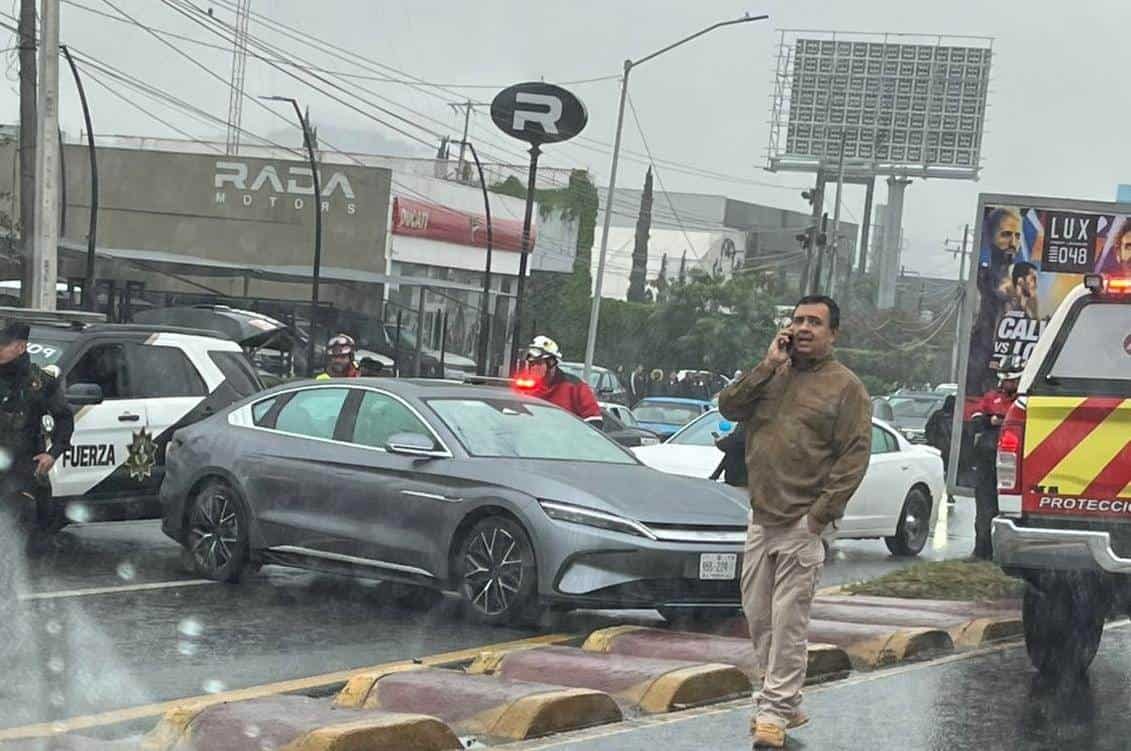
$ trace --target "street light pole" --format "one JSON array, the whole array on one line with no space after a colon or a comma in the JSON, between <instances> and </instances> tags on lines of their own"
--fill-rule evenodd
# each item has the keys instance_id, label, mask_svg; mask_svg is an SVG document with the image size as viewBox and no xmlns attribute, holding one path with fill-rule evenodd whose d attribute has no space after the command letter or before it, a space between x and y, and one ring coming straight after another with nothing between
<instances>
[{"instance_id":1,"label":"street light pole","mask_svg":"<svg viewBox=\"0 0 1131 751\"><path fill-rule=\"evenodd\" d=\"M96 301L95 280L97 217L99 202L99 187L95 141L91 115L82 81L75 63L67 46L59 45L71 69L79 96L85 122L87 134L90 168L90 211L88 231L88 245L82 305L88 311L94 311Z\"/></svg>"},{"instance_id":2,"label":"street light pole","mask_svg":"<svg viewBox=\"0 0 1131 751\"><path fill-rule=\"evenodd\" d=\"M266 96L260 98L266 100L288 102L292 104L302 129L312 175L315 201L315 230L312 278L310 330L308 338L307 369L309 378L314 376L314 365L316 321L318 312L321 258L322 224L322 206L320 182L312 136L308 124L297 101L292 97Z\"/></svg>"},{"instance_id":3,"label":"street light pole","mask_svg":"<svg viewBox=\"0 0 1131 751\"><path fill-rule=\"evenodd\" d=\"M482 167L473 143L466 141L466 131L465 139L459 142L462 154L464 147L470 150L477 169L483 194L484 201L486 228L486 259L485 264L479 338L477 344L477 357L478 361L477 374L482 376L487 374L487 362L488 358L490 317L489 300L491 281L493 234L493 227L488 192Z\"/></svg>"},{"instance_id":4,"label":"street light pole","mask_svg":"<svg viewBox=\"0 0 1131 751\"><path fill-rule=\"evenodd\" d=\"M629 74L633 68L638 66L673 49L721 27L769 19L768 15L751 16L747 14L741 18L716 23L646 56L634 61L630 59L625 59L620 98L618 116L612 158L599 257L588 332L584 365L583 380L587 382L592 368L599 320L603 280L607 258L608 240L615 190Z\"/></svg>"}]
</instances>

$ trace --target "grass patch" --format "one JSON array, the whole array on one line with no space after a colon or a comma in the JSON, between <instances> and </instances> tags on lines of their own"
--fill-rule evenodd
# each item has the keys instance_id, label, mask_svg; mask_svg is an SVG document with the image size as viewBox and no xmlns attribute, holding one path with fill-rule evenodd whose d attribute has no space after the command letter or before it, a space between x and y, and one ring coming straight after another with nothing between
<instances>
[{"instance_id":1,"label":"grass patch","mask_svg":"<svg viewBox=\"0 0 1131 751\"><path fill-rule=\"evenodd\" d=\"M907 598L912 599L976 600L1021 598L1025 585L1021 580L1006 576L998 566L989 562L943 561L921 562L875 579L848 585L844 588L849 594Z\"/></svg>"}]
</instances>

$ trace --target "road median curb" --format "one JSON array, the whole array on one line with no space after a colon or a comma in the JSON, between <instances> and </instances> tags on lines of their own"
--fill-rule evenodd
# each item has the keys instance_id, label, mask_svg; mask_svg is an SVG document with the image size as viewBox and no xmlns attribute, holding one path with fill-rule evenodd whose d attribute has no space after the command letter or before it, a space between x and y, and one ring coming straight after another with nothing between
<instances>
[{"instance_id":1,"label":"road median curb","mask_svg":"<svg viewBox=\"0 0 1131 751\"><path fill-rule=\"evenodd\" d=\"M555 685L591 689L607 693L624 709L651 714L661 713L733 699L750 691L750 681L741 670L729 664L640 657L594 652L568 647L543 647L503 654L488 652L482 654L468 669L468 673L494 675L511 680L536 681L551 677Z\"/></svg>"},{"instance_id":2,"label":"road median curb","mask_svg":"<svg viewBox=\"0 0 1131 751\"><path fill-rule=\"evenodd\" d=\"M433 715L442 720L459 733L481 735L504 740L520 740L620 721L623 717L615 701L604 692L583 688L565 688L540 682L514 681L485 674L471 674L456 670L423 669L378 675L369 685L368 691L362 691L360 683L343 690L334 705Z\"/></svg>"},{"instance_id":3,"label":"road median curb","mask_svg":"<svg viewBox=\"0 0 1131 751\"><path fill-rule=\"evenodd\" d=\"M932 655L954 651L954 643L949 633L943 629L919 627L896 627L873 624L864 624L812 619L809 626L809 638L837 645L845 651L855 668L870 670Z\"/></svg>"},{"instance_id":4,"label":"road median curb","mask_svg":"<svg viewBox=\"0 0 1131 751\"><path fill-rule=\"evenodd\" d=\"M733 665L743 672L756 685L761 679L756 666L753 644L750 639L689 632L683 632L634 626L616 626L593 632L582 647L585 651L636 657L673 659ZM807 677L810 684L845 676L852 668L848 655L839 646L813 643L809 645Z\"/></svg>"},{"instance_id":5,"label":"road median curb","mask_svg":"<svg viewBox=\"0 0 1131 751\"><path fill-rule=\"evenodd\" d=\"M260 751L266 747L289 751L441 751L463 748L459 739L451 729L437 718L421 714L396 713L380 710L354 710L334 707L330 701L297 696L275 696L241 702L221 703L199 703L170 710L154 730L144 738L140 748L146 751Z\"/></svg>"}]
</instances>

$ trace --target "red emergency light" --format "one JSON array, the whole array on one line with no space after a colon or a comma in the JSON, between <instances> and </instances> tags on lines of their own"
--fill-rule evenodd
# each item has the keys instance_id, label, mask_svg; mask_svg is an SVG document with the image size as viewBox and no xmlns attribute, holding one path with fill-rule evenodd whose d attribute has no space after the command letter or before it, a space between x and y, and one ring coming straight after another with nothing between
<instances>
[{"instance_id":1,"label":"red emergency light","mask_svg":"<svg viewBox=\"0 0 1131 751\"><path fill-rule=\"evenodd\" d=\"M1107 292L1110 294L1118 294L1122 295L1131 294L1131 278L1122 277L1120 278L1109 278L1107 281Z\"/></svg>"},{"instance_id":2,"label":"red emergency light","mask_svg":"<svg viewBox=\"0 0 1131 751\"><path fill-rule=\"evenodd\" d=\"M537 384L537 380L534 378L526 376L521 376L514 379L514 385L517 390L531 390L535 388Z\"/></svg>"}]
</instances>

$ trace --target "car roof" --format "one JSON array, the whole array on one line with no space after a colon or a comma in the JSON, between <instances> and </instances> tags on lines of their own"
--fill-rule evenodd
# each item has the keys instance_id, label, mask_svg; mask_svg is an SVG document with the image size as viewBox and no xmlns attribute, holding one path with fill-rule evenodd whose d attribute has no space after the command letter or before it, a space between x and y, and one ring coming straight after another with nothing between
<instances>
[{"instance_id":1,"label":"car roof","mask_svg":"<svg viewBox=\"0 0 1131 751\"><path fill-rule=\"evenodd\" d=\"M70 322L34 321L29 324L33 332L41 333L50 332L72 337L83 335L106 333L113 334L154 334L165 333L180 334L232 341L230 337L219 331L158 324L132 324L100 323L84 324L80 322Z\"/></svg>"},{"instance_id":2,"label":"car roof","mask_svg":"<svg viewBox=\"0 0 1131 751\"><path fill-rule=\"evenodd\" d=\"M674 397L659 396L655 397L645 397L637 406L642 403L667 403L683 405L692 405L697 406L710 405L713 403L709 400L680 397Z\"/></svg>"},{"instance_id":3,"label":"car roof","mask_svg":"<svg viewBox=\"0 0 1131 751\"><path fill-rule=\"evenodd\" d=\"M584 362L568 361L562 360L560 365L572 368L583 369L584 367ZM611 372L609 369L595 364L591 366L591 370L597 372Z\"/></svg>"},{"instance_id":4,"label":"car roof","mask_svg":"<svg viewBox=\"0 0 1131 751\"><path fill-rule=\"evenodd\" d=\"M275 387L263 394L289 390L297 387L316 386L367 386L392 392L400 396L418 399L439 398L487 399L509 398L534 403L541 403L539 399L503 386L494 386L475 384L466 384L458 381L441 379L371 377L293 381Z\"/></svg>"}]
</instances>

